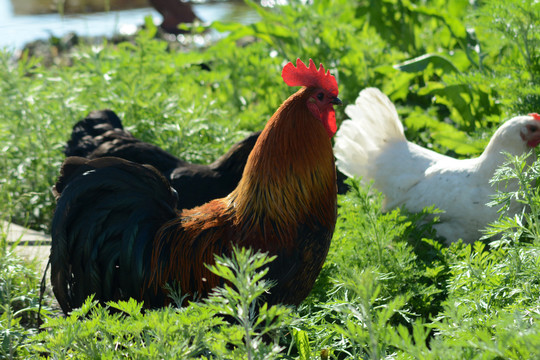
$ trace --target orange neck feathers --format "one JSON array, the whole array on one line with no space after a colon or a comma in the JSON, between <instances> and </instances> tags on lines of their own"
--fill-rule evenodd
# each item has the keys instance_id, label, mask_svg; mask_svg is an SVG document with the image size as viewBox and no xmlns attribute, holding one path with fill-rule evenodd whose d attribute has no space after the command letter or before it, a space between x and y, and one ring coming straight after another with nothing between
<instances>
[{"instance_id":1,"label":"orange neck feathers","mask_svg":"<svg viewBox=\"0 0 540 360\"><path fill-rule=\"evenodd\" d=\"M277 234L277 239L289 240L296 235L297 226L314 221L332 230L335 224L336 180L334 159L330 139L321 121L315 118L307 108L306 104L310 95L311 88L303 88L286 100L266 125L249 157L241 180L238 186L226 199L230 213L234 214L235 222L243 227L266 226L268 222Z\"/></svg>"},{"instance_id":2,"label":"orange neck feathers","mask_svg":"<svg viewBox=\"0 0 540 360\"><path fill-rule=\"evenodd\" d=\"M204 296L222 281L202 264L213 264L214 254L229 254L233 245L245 246L273 254L285 254L281 260L285 266L293 266L288 260L295 259L295 264L302 268L294 273L303 281L282 284L283 288L274 291L275 301L296 304L307 296L324 261L336 222L336 174L331 142L323 124L308 109L306 104L314 89L303 88L286 100L269 121L257 141L247 161L242 178L235 190L225 198L214 200L199 207L182 211L177 218L164 225L156 235L152 253L152 272L149 276L148 284L157 295L162 285L174 279L180 282L183 294L197 294ZM274 268L273 279L279 279L278 270ZM295 251L303 255L297 259L291 255ZM292 290L295 294L292 299L286 298Z\"/></svg>"}]
</instances>

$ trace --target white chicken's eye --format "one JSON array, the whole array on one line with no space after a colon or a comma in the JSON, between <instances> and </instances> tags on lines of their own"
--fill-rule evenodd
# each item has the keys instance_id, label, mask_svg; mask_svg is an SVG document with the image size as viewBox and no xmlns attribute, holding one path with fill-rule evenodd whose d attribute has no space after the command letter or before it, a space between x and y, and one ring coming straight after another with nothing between
<instances>
[{"instance_id":1,"label":"white chicken's eye","mask_svg":"<svg viewBox=\"0 0 540 360\"><path fill-rule=\"evenodd\" d=\"M320 102L321 101L324 99L324 93L321 92L317 94L317 98Z\"/></svg>"}]
</instances>

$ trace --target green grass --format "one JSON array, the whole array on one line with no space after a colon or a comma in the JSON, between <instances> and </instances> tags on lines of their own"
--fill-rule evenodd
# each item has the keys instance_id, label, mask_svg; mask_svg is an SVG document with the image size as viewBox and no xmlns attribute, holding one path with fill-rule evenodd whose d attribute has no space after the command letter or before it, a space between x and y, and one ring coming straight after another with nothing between
<instances>
[{"instance_id":1,"label":"green grass","mask_svg":"<svg viewBox=\"0 0 540 360\"><path fill-rule=\"evenodd\" d=\"M277 107L295 90L284 85L280 75L283 64L298 57L322 63L337 76L342 100L351 104L363 87L378 86L396 103L410 140L456 157L478 156L496 127L511 116L540 111L540 4L530 1L469 2L464 0L400 1L315 0L309 7L298 1L268 11L247 0L261 14L261 21L251 25L215 23L210 28L229 32L227 37L203 49L172 52L164 41L157 39L150 20L133 42L95 46L83 43L72 50L66 65L45 66L42 60L25 56L16 62L7 51L0 51L0 142L4 155L0 159L0 218L48 232L55 203L50 190L63 159L62 150L73 124L93 109L109 108L117 112L132 134L189 161L208 164L251 131L260 130ZM382 214L382 197L353 179L349 193L339 197L339 216L329 256L310 296L297 308L261 308L259 318L252 317L253 300L269 285L259 281L245 282L246 278L258 279L266 257L239 251L233 259L220 259L214 271L229 277L234 287L220 290L206 302L142 313L136 302L102 305L90 301L67 318L59 317L49 297L45 302L46 321L38 334L35 318L41 273L14 255L3 237L0 246L0 358L84 358L343 359L523 359L540 357L540 196L536 187L530 185L540 171L538 162L531 170L521 168L522 159L509 159L510 165L499 171L495 181L517 178L523 186L513 194L501 194L494 200L503 203L512 195L530 206L531 213L513 218L502 218L487 231L500 236L497 241L480 240L473 244L441 245L426 218L433 208L414 215L398 209ZM345 119L342 107L337 113L338 121Z\"/></svg>"},{"instance_id":2,"label":"green grass","mask_svg":"<svg viewBox=\"0 0 540 360\"><path fill-rule=\"evenodd\" d=\"M37 332L37 315L39 307L39 283L41 276L38 272L38 266L35 262L31 263L24 261L15 255L14 250L18 243L8 244L6 235L1 231L0 236L0 358L14 358L30 344L29 338L33 337Z\"/></svg>"}]
</instances>

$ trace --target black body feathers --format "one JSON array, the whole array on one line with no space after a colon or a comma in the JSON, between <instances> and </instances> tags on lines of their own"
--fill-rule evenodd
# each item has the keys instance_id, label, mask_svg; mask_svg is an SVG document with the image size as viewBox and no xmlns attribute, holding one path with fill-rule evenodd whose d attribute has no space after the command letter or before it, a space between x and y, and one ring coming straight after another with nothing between
<instances>
[{"instance_id":1,"label":"black body feathers","mask_svg":"<svg viewBox=\"0 0 540 360\"><path fill-rule=\"evenodd\" d=\"M164 175L179 194L178 209L190 208L201 205L213 199L225 196L235 188L241 177L248 157L260 133L256 132L232 146L228 152L209 165L191 164L174 156L154 145L141 141L124 129L118 116L112 110L99 110L90 112L87 117L75 124L71 138L68 142L64 152L66 156L78 156L93 159L114 156L138 163L151 165Z\"/></svg>"},{"instance_id":2,"label":"black body feathers","mask_svg":"<svg viewBox=\"0 0 540 360\"><path fill-rule=\"evenodd\" d=\"M153 236L164 222L177 216L176 209L177 196L166 180L156 169L116 158L103 158L94 160L72 157L67 159L62 169L62 173L54 190L58 201L52 225L54 244L51 250L51 281L55 295L64 312L68 313L71 309L71 304L81 304L89 294L95 293L97 299L128 299L143 291L139 287L149 275L148 259L151 257Z\"/></svg>"}]
</instances>

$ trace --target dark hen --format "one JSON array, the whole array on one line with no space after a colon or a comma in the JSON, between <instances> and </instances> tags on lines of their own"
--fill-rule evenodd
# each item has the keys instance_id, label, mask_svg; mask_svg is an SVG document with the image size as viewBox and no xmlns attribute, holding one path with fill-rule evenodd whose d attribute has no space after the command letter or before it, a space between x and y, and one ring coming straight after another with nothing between
<instances>
[{"instance_id":1,"label":"dark hen","mask_svg":"<svg viewBox=\"0 0 540 360\"><path fill-rule=\"evenodd\" d=\"M248 157L258 137L260 132L253 133L241 141L233 145L228 152L209 165L192 164L176 157L156 146L142 141L136 138L129 132L123 128L121 121L113 111L109 110L93 111L85 118L74 125L71 138L68 142L64 152L66 157L76 156L94 159L105 157L117 157L141 164L148 164L153 166L165 176L180 195L178 205L180 209L201 205L213 199L227 195L235 188L242 175Z\"/></svg>"}]
</instances>

